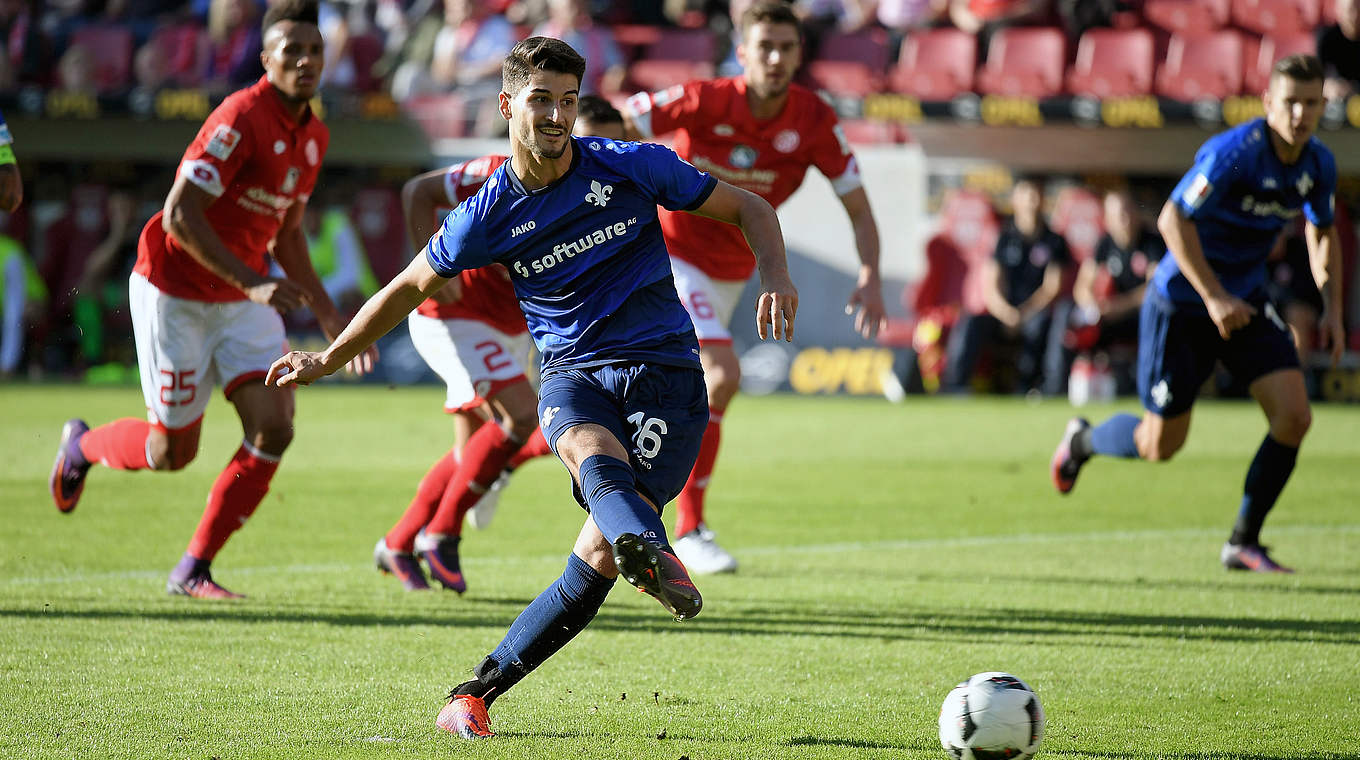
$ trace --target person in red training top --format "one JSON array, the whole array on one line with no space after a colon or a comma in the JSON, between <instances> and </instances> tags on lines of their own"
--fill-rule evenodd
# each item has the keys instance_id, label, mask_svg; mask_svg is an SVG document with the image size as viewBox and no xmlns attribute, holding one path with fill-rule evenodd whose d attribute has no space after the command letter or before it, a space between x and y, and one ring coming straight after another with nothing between
<instances>
[{"instance_id":1,"label":"person in red training top","mask_svg":"<svg viewBox=\"0 0 1360 760\"><path fill-rule=\"evenodd\" d=\"M272 360L287 343L280 311L309 306L329 339L346 327L311 266L301 220L328 144L328 130L308 107L322 75L324 52L316 0L284 0L271 6L264 17L262 62L267 73L255 85L232 94L210 114L184 155L163 210L152 217L142 232L129 292L147 419L125 418L91 429L80 418L66 422L49 482L57 509L68 513L77 506L89 468L95 462L120 470L180 470L197 455L202 417L214 385L219 383L240 417L245 439L211 489L201 522L165 586L168 593L200 598L238 598L213 580L209 567L219 550L260 504L293 433L294 394L263 383ZM350 369L367 372L377 353L357 356ZM288 279L269 278L267 253L280 264Z\"/></svg>"},{"instance_id":2,"label":"person in red training top","mask_svg":"<svg viewBox=\"0 0 1360 760\"><path fill-rule=\"evenodd\" d=\"M860 263L857 281L847 306L847 314L857 309L855 328L865 338L874 336L885 319L880 283L878 231L854 157L832 109L811 91L791 82L801 61L802 43L800 23L786 2L754 3L742 16L742 36L737 56L745 68L742 77L690 82L655 93L637 93L623 107L630 137L646 139L672 134L675 152L704 172L757 194L777 207L797 190L812 165L831 181L851 220ZM693 321L699 340L710 405L710 420L692 476L678 498L674 548L685 566L695 573L732 572L738 562L716 542L704 519L704 497L717 457L723 413L740 386L740 367L728 329L735 305L756 263L739 229L694 215L662 212L661 225L671 256L677 289Z\"/></svg>"},{"instance_id":3,"label":"person in red training top","mask_svg":"<svg viewBox=\"0 0 1360 760\"><path fill-rule=\"evenodd\" d=\"M422 590L430 587L418 560L424 559L437 583L461 593L467 586L460 567L459 547L464 519L481 529L490 522L509 473L525 461L551 453L537 421L537 394L525 375L530 344L525 321L503 267L495 266L465 271L420 305L408 320L410 335L419 353L448 386L445 410L454 415L455 445L451 451L440 457L421 480L414 498L396 525L375 545L374 565L399 579L407 590ZM436 209L454 207L473 195L508 157L489 155L415 177L403 187L403 205L411 242L421 246L436 232ZM579 136L624 137L621 114L599 96L582 96L574 132Z\"/></svg>"}]
</instances>

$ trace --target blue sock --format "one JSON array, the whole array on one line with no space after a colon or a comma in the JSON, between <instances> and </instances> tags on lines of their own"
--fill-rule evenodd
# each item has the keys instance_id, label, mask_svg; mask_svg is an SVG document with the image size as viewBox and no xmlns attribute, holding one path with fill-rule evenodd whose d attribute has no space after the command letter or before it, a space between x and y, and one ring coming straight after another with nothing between
<instances>
[{"instance_id":1,"label":"blue sock","mask_svg":"<svg viewBox=\"0 0 1360 760\"><path fill-rule=\"evenodd\" d=\"M589 624L603 603L614 583L613 579L605 578L576 555L571 554L562 575L527 606L513 623L502 641L478 670L478 678L490 699L502 694L562 647Z\"/></svg>"},{"instance_id":2,"label":"blue sock","mask_svg":"<svg viewBox=\"0 0 1360 760\"><path fill-rule=\"evenodd\" d=\"M1267 435L1258 450L1247 472L1239 514L1229 542L1238 545L1250 545L1259 544L1259 534L1265 518L1274 505L1291 474L1297 460L1298 448L1284 445Z\"/></svg>"},{"instance_id":3,"label":"blue sock","mask_svg":"<svg viewBox=\"0 0 1360 760\"><path fill-rule=\"evenodd\" d=\"M633 471L627 463L612 457L598 454L586 458L580 465L580 489L585 498L595 522L607 541L612 544L621 533L633 533L650 543L669 549L665 529L658 513L637 493Z\"/></svg>"},{"instance_id":4,"label":"blue sock","mask_svg":"<svg viewBox=\"0 0 1360 760\"><path fill-rule=\"evenodd\" d=\"M1139 417L1128 413L1115 415L1091 430L1091 446L1094 453L1109 456L1124 458L1138 458L1139 454L1134 436L1134 432L1140 421Z\"/></svg>"}]
</instances>

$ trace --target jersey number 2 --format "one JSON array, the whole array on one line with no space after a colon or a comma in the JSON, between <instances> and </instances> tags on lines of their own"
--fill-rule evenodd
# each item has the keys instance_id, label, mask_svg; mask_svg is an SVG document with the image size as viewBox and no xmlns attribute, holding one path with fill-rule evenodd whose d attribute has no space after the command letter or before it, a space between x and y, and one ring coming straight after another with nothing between
<instances>
[{"instance_id":1,"label":"jersey number 2","mask_svg":"<svg viewBox=\"0 0 1360 760\"><path fill-rule=\"evenodd\" d=\"M196 384L191 382L196 374L196 370L184 370L177 373L169 370L159 370L164 379L159 390L160 401L168 407L187 405L193 402L196 397ZM187 393L187 398L182 397ZM181 398L176 398L177 394Z\"/></svg>"},{"instance_id":2,"label":"jersey number 2","mask_svg":"<svg viewBox=\"0 0 1360 760\"><path fill-rule=\"evenodd\" d=\"M504 348L499 342L487 340L476 344L474 348L482 358L484 365L488 371L493 373L510 366L513 362L511 358L507 356Z\"/></svg>"}]
</instances>

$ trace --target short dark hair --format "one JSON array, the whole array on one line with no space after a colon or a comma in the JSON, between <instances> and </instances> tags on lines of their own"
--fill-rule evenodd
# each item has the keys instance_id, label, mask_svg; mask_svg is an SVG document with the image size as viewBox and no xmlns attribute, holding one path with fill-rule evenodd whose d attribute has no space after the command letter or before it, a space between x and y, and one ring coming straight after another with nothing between
<instances>
[{"instance_id":1,"label":"short dark hair","mask_svg":"<svg viewBox=\"0 0 1360 760\"><path fill-rule=\"evenodd\" d=\"M742 14L740 27L743 38L752 27L760 23L783 24L789 24L799 31L800 37L802 33L802 27L799 19L790 3L785 0L759 0L747 8Z\"/></svg>"},{"instance_id":2,"label":"short dark hair","mask_svg":"<svg viewBox=\"0 0 1360 760\"><path fill-rule=\"evenodd\" d=\"M517 42L502 63L503 90L507 95L514 96L527 84L534 71L543 71L574 75L579 82L583 77L586 65L585 59L566 43L554 38L536 36Z\"/></svg>"},{"instance_id":3,"label":"short dark hair","mask_svg":"<svg viewBox=\"0 0 1360 760\"><path fill-rule=\"evenodd\" d=\"M280 0L269 6L263 18L261 30L266 33L274 24L286 21L307 23L315 26L319 25L319 7L318 0Z\"/></svg>"},{"instance_id":4,"label":"short dark hair","mask_svg":"<svg viewBox=\"0 0 1360 760\"><path fill-rule=\"evenodd\" d=\"M1324 81L1324 70L1323 65L1317 56L1306 54L1294 54L1281 59L1272 67L1271 78L1282 76L1299 82Z\"/></svg>"},{"instance_id":5,"label":"short dark hair","mask_svg":"<svg viewBox=\"0 0 1360 760\"><path fill-rule=\"evenodd\" d=\"M623 124L624 120L622 114L606 99L597 95L583 95L578 100L578 119L582 119L596 125L609 124Z\"/></svg>"}]
</instances>

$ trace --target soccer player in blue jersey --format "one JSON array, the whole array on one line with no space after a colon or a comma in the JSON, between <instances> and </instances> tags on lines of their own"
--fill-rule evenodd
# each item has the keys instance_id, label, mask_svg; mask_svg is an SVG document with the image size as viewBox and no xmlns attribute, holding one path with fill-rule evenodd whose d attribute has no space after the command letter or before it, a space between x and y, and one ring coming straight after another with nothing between
<instances>
[{"instance_id":1,"label":"soccer player in blue jersey","mask_svg":"<svg viewBox=\"0 0 1360 760\"><path fill-rule=\"evenodd\" d=\"M1060 493L1070 492L1082 466L1095 454L1163 462L1173 456L1186 440L1196 393L1220 360L1248 388L1268 418L1269 430L1249 468L1237 521L1219 559L1227 568L1267 572L1291 572L1273 560L1258 539L1262 525L1291 474L1311 417L1303 373L1289 330L1267 300L1265 262L1281 229L1303 210L1313 274L1327 306L1319 327L1334 364L1344 348L1338 236L1332 224L1337 170L1332 153L1314 136L1323 107L1323 68L1316 57L1297 54L1275 64L1264 99L1266 116L1208 139L1163 208L1158 225L1172 256L1162 258L1144 300L1140 317L1138 384L1145 415L1119 414L1093 428L1081 417L1070 421L1051 463L1051 475Z\"/></svg>"},{"instance_id":2,"label":"soccer player in blue jersey","mask_svg":"<svg viewBox=\"0 0 1360 760\"><path fill-rule=\"evenodd\" d=\"M709 416L695 331L676 293L656 206L686 210L740 226L757 257L762 287L755 308L759 336L791 339L798 296L788 274L780 227L772 207L760 197L712 178L658 145L571 136L584 60L560 40L536 37L518 43L504 61L500 112L510 123L511 159L494 172L481 189L452 212L419 257L365 305L334 343L321 353L291 352L274 363L269 375L277 385L305 384L336 371L462 270L499 263L505 266L542 359L539 417L546 438L572 475L575 497L589 513L562 575L520 613L500 645L473 670L474 678L457 686L437 719L438 726L469 740L491 736L486 707L579 633L596 614L618 575L657 599L678 620L695 616L703 599L669 545L659 510L679 492L692 469Z\"/></svg>"}]
</instances>

